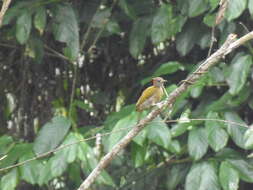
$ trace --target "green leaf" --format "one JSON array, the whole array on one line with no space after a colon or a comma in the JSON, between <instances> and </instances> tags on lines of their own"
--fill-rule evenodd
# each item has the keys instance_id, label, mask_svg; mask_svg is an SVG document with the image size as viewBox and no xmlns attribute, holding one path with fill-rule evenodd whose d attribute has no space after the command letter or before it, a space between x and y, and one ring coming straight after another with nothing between
<instances>
[{"instance_id":1,"label":"green leaf","mask_svg":"<svg viewBox=\"0 0 253 190\"><path fill-rule=\"evenodd\" d=\"M119 120L116 124L111 132L112 132L110 136L109 135L108 144L108 150L111 150L114 145L121 140L124 135L132 128L137 121L137 116L136 112L132 112L131 114L126 117Z\"/></svg>"},{"instance_id":2,"label":"green leaf","mask_svg":"<svg viewBox=\"0 0 253 190\"><path fill-rule=\"evenodd\" d=\"M244 135L247 129L248 128L239 125L228 123L227 126L227 130L232 139L235 143L238 146L244 149L245 147ZM241 119L235 112L226 112L225 115L224 114L226 120L238 123L244 125L246 125Z\"/></svg>"},{"instance_id":3,"label":"green leaf","mask_svg":"<svg viewBox=\"0 0 253 190\"><path fill-rule=\"evenodd\" d=\"M179 70L184 70L184 67L179 62L175 61L169 61L171 62L164 63L160 65L152 75L148 77L141 80L141 84L144 85L149 82L150 82L152 78L157 77L162 75L166 75L174 73Z\"/></svg>"},{"instance_id":4,"label":"green leaf","mask_svg":"<svg viewBox=\"0 0 253 190\"><path fill-rule=\"evenodd\" d=\"M205 132L204 128L198 128L194 129L189 132L188 141L188 148L189 154L194 160L198 160L204 156L207 151L208 147L206 131Z\"/></svg>"},{"instance_id":5,"label":"green leaf","mask_svg":"<svg viewBox=\"0 0 253 190\"><path fill-rule=\"evenodd\" d=\"M203 21L206 25L210 27L214 26L215 21L216 17L216 15L214 14L209 14L205 15L205 16L203 20Z\"/></svg>"},{"instance_id":6,"label":"green leaf","mask_svg":"<svg viewBox=\"0 0 253 190\"><path fill-rule=\"evenodd\" d=\"M54 178L55 177L62 175L65 170L66 170L68 165L67 160L68 159L64 157L64 154L59 153L55 155L50 159L48 164L51 166L51 174Z\"/></svg>"},{"instance_id":7,"label":"green leaf","mask_svg":"<svg viewBox=\"0 0 253 190\"><path fill-rule=\"evenodd\" d=\"M16 187L18 183L18 173L17 168L15 168L13 169L5 175L1 177L1 190L15 190Z\"/></svg>"},{"instance_id":8,"label":"green leaf","mask_svg":"<svg viewBox=\"0 0 253 190\"><path fill-rule=\"evenodd\" d=\"M21 15L26 12L27 12L27 11L26 7L31 6L31 1L17 1L19 2L15 2L15 4L13 6L9 7L3 18L3 21L2 25L10 24L13 19Z\"/></svg>"},{"instance_id":9,"label":"green leaf","mask_svg":"<svg viewBox=\"0 0 253 190\"><path fill-rule=\"evenodd\" d=\"M18 18L16 24L16 37L19 43L21 44L25 44L25 43L29 38L31 30L32 21L31 18L31 14L27 11L26 11L19 17Z\"/></svg>"},{"instance_id":10,"label":"green leaf","mask_svg":"<svg viewBox=\"0 0 253 190\"><path fill-rule=\"evenodd\" d=\"M112 130L112 129L119 120L129 115L133 112L134 112L135 108L135 105L131 104L133 105L124 106L119 112L113 112L108 116L107 117L104 124L106 129L111 130Z\"/></svg>"},{"instance_id":11,"label":"green leaf","mask_svg":"<svg viewBox=\"0 0 253 190\"><path fill-rule=\"evenodd\" d=\"M182 149L180 144L178 140L172 140L168 147L168 150L173 153L177 154L181 154L180 153Z\"/></svg>"},{"instance_id":12,"label":"green leaf","mask_svg":"<svg viewBox=\"0 0 253 190\"><path fill-rule=\"evenodd\" d=\"M156 44L164 41L168 38L172 36L171 29L173 26L171 25L173 21L172 8L170 5L171 4L162 4L162 5L159 9L153 20L151 30L151 36L152 42Z\"/></svg>"},{"instance_id":13,"label":"green leaf","mask_svg":"<svg viewBox=\"0 0 253 190\"><path fill-rule=\"evenodd\" d=\"M39 39L41 38L37 38L33 36L30 37L32 38L30 38L26 47L26 52L28 56L36 60L34 61L41 64L44 54L43 42Z\"/></svg>"},{"instance_id":14,"label":"green leaf","mask_svg":"<svg viewBox=\"0 0 253 190\"><path fill-rule=\"evenodd\" d=\"M234 19L240 16L245 9L247 4L247 0L239 0L241 1L235 0L229 0L228 6L225 16L226 14L226 17L228 21L229 22L230 22Z\"/></svg>"},{"instance_id":15,"label":"green leaf","mask_svg":"<svg viewBox=\"0 0 253 190\"><path fill-rule=\"evenodd\" d=\"M34 17L34 25L37 30L38 30L41 35L43 34L45 26L46 26L46 11L45 7L39 7L36 12L36 13Z\"/></svg>"},{"instance_id":16,"label":"green leaf","mask_svg":"<svg viewBox=\"0 0 253 190\"><path fill-rule=\"evenodd\" d=\"M250 71L250 68L253 62L252 63L252 59L250 55L247 55L240 53L235 56L235 57L232 61L231 70L229 76L227 77L227 81L229 85L229 92L233 95L235 95L239 93L240 91L244 86L247 79L248 75Z\"/></svg>"},{"instance_id":17,"label":"green leaf","mask_svg":"<svg viewBox=\"0 0 253 190\"><path fill-rule=\"evenodd\" d=\"M198 98L201 94L203 90L204 86L204 84L195 84L197 85L193 85L191 88L191 89L190 93L193 98Z\"/></svg>"},{"instance_id":18,"label":"green leaf","mask_svg":"<svg viewBox=\"0 0 253 190\"><path fill-rule=\"evenodd\" d=\"M143 146L147 136L147 131L145 127L144 130L141 131L138 135L133 138L133 141L138 144L138 145Z\"/></svg>"},{"instance_id":19,"label":"green leaf","mask_svg":"<svg viewBox=\"0 0 253 190\"><path fill-rule=\"evenodd\" d=\"M71 125L71 122L67 119L63 117L57 116L52 119L52 121L44 125L40 131L39 131L38 135L35 140L33 149L37 155L47 152L55 148L63 139L67 133Z\"/></svg>"},{"instance_id":20,"label":"green leaf","mask_svg":"<svg viewBox=\"0 0 253 190\"><path fill-rule=\"evenodd\" d=\"M202 27L199 23L191 21L189 22L187 22L183 28L181 33L178 34L176 38L176 48L180 55L184 56L190 52L190 51L193 47L196 42L200 39L202 30Z\"/></svg>"},{"instance_id":21,"label":"green leaf","mask_svg":"<svg viewBox=\"0 0 253 190\"><path fill-rule=\"evenodd\" d=\"M13 141L12 137L7 135L4 135L0 137L0 155L3 155L7 153L9 147L12 145Z\"/></svg>"},{"instance_id":22,"label":"green leaf","mask_svg":"<svg viewBox=\"0 0 253 190\"><path fill-rule=\"evenodd\" d=\"M30 151L31 147L31 145L27 143L23 143L21 144L17 144L13 147L11 149L8 153L8 157L7 158L0 161L0 164L1 168L9 166L15 163L18 159L29 151Z\"/></svg>"},{"instance_id":23,"label":"green leaf","mask_svg":"<svg viewBox=\"0 0 253 190\"><path fill-rule=\"evenodd\" d=\"M41 186L45 184L48 184L49 180L51 180L53 177L51 171L51 162L47 162L45 163L43 162L40 170L40 174L38 178L38 182L37 183Z\"/></svg>"},{"instance_id":24,"label":"green leaf","mask_svg":"<svg viewBox=\"0 0 253 190\"><path fill-rule=\"evenodd\" d=\"M206 121L205 124L207 136L208 143L215 152L217 152L226 146L228 140L228 136L227 132L223 129L224 125L224 123L216 121ZM213 112L209 112L207 116L207 119L220 119L217 113Z\"/></svg>"},{"instance_id":25,"label":"green leaf","mask_svg":"<svg viewBox=\"0 0 253 190\"><path fill-rule=\"evenodd\" d=\"M189 3L190 3L189 5L188 16L191 17L195 17L206 11L208 8L208 3L204 0L190 0Z\"/></svg>"},{"instance_id":26,"label":"green leaf","mask_svg":"<svg viewBox=\"0 0 253 190\"><path fill-rule=\"evenodd\" d=\"M162 146L167 149L171 141L171 134L169 129L166 124L166 123L163 122L161 118L158 117L155 119L150 123L146 126L147 134L147 138L157 144L161 146Z\"/></svg>"},{"instance_id":27,"label":"green leaf","mask_svg":"<svg viewBox=\"0 0 253 190\"><path fill-rule=\"evenodd\" d=\"M243 180L247 182L253 183L253 167L251 163L247 162L247 160L238 159L234 160L230 159L228 161L232 166L234 169L238 171L239 175L239 177Z\"/></svg>"},{"instance_id":28,"label":"green leaf","mask_svg":"<svg viewBox=\"0 0 253 190\"><path fill-rule=\"evenodd\" d=\"M174 125L171 130L171 133L172 137L176 137L181 135L186 132L190 127L191 129L191 125L192 125L189 119L190 111L191 110L185 110L187 111L183 112L179 119L179 120L178 124Z\"/></svg>"},{"instance_id":29,"label":"green leaf","mask_svg":"<svg viewBox=\"0 0 253 190\"><path fill-rule=\"evenodd\" d=\"M168 189L168 190L172 190L176 188L179 184L182 184L189 170L189 165L185 164L180 164L176 165L172 166L172 167L169 171L169 173L167 177L166 185Z\"/></svg>"},{"instance_id":30,"label":"green leaf","mask_svg":"<svg viewBox=\"0 0 253 190\"><path fill-rule=\"evenodd\" d=\"M220 166L219 171L219 179L220 183L224 190L237 190L239 186L239 179L238 172L233 168L231 166L227 161L223 161Z\"/></svg>"},{"instance_id":31,"label":"green leaf","mask_svg":"<svg viewBox=\"0 0 253 190\"><path fill-rule=\"evenodd\" d=\"M144 17L146 18L138 18L133 24L133 25L132 29L130 33L129 50L131 54L134 58L137 58L142 52L145 46L146 41L148 34L149 36L150 31L151 19L148 17Z\"/></svg>"},{"instance_id":32,"label":"green leaf","mask_svg":"<svg viewBox=\"0 0 253 190\"><path fill-rule=\"evenodd\" d=\"M251 15L251 19L253 16L253 0L248 0L248 8Z\"/></svg>"},{"instance_id":33,"label":"green leaf","mask_svg":"<svg viewBox=\"0 0 253 190\"><path fill-rule=\"evenodd\" d=\"M151 38L153 43L156 44L157 44L166 40L167 39L169 39L174 36L179 32L180 32L187 18L181 15L174 16L173 13L172 6L169 4L162 4L157 13L154 17L152 24L151 31Z\"/></svg>"},{"instance_id":34,"label":"green leaf","mask_svg":"<svg viewBox=\"0 0 253 190\"><path fill-rule=\"evenodd\" d=\"M253 147L253 130L250 126L250 128L246 130L245 135L244 133L245 147L248 149L252 149Z\"/></svg>"},{"instance_id":35,"label":"green leaf","mask_svg":"<svg viewBox=\"0 0 253 190\"><path fill-rule=\"evenodd\" d=\"M39 170L40 172L42 168L42 164L41 162L37 160L33 160L21 166L20 167L21 179L22 179L29 183L34 185L34 184L38 183L38 181L40 173ZM31 150L30 148L30 152L29 152L25 154L20 158L19 162L23 162L24 161L32 158L36 156L31 152Z\"/></svg>"},{"instance_id":36,"label":"green leaf","mask_svg":"<svg viewBox=\"0 0 253 190\"><path fill-rule=\"evenodd\" d=\"M134 9L129 1L125 0L119 0L119 3L118 3L121 9L124 10L125 14L132 19L133 19L133 20L137 18L137 17L135 13Z\"/></svg>"},{"instance_id":37,"label":"green leaf","mask_svg":"<svg viewBox=\"0 0 253 190\"><path fill-rule=\"evenodd\" d=\"M132 160L134 163L134 165L136 168L142 166L144 164L146 152L147 150L145 146L141 146L135 143L132 143L131 146L131 154Z\"/></svg>"},{"instance_id":38,"label":"green leaf","mask_svg":"<svg viewBox=\"0 0 253 190\"><path fill-rule=\"evenodd\" d=\"M52 26L53 32L55 39L59 41L67 44L67 48L64 48L64 53L70 60L74 60L77 58L79 51L79 31L78 24L73 7L68 4L57 4L52 11L53 11L54 16L52 17L53 19L53 24Z\"/></svg>"},{"instance_id":39,"label":"green leaf","mask_svg":"<svg viewBox=\"0 0 253 190\"><path fill-rule=\"evenodd\" d=\"M106 30L111 33L114 34L120 34L121 30L119 25L116 21L112 20L110 20L106 25Z\"/></svg>"},{"instance_id":40,"label":"green leaf","mask_svg":"<svg viewBox=\"0 0 253 190\"><path fill-rule=\"evenodd\" d=\"M220 188L217 175L216 170L212 164L208 162L203 162L199 163L195 163L186 177L185 190L220 190Z\"/></svg>"},{"instance_id":41,"label":"green leaf","mask_svg":"<svg viewBox=\"0 0 253 190\"><path fill-rule=\"evenodd\" d=\"M241 157L240 153L234 150L234 149L229 148L225 148L221 150L215 155L215 159L216 158L220 160L222 160L230 158L235 159L241 158Z\"/></svg>"},{"instance_id":42,"label":"green leaf","mask_svg":"<svg viewBox=\"0 0 253 190\"><path fill-rule=\"evenodd\" d=\"M79 145L78 152L78 158L83 161L85 166L84 168L85 172L89 173L97 166L98 162L98 160L97 160L93 150L87 143L83 142L82 141ZM102 171L101 175L98 177L98 181L96 182L106 184L111 186L115 186L115 184L113 180L109 174L105 171ZM81 138L80 136L79 134L79 138Z\"/></svg>"},{"instance_id":43,"label":"green leaf","mask_svg":"<svg viewBox=\"0 0 253 190\"><path fill-rule=\"evenodd\" d=\"M214 10L219 4L220 0L209 0L209 3L211 7L211 10Z\"/></svg>"},{"instance_id":44,"label":"green leaf","mask_svg":"<svg viewBox=\"0 0 253 190\"><path fill-rule=\"evenodd\" d=\"M77 143L79 140L74 133L69 133L67 137L65 139L62 144L62 146L66 145L71 144L71 146L66 147L62 150L57 152L58 155L58 153L61 154L64 158L65 156L65 158L68 163L74 162L77 156L78 147L78 143ZM74 144L75 143L77 144Z\"/></svg>"}]
</instances>

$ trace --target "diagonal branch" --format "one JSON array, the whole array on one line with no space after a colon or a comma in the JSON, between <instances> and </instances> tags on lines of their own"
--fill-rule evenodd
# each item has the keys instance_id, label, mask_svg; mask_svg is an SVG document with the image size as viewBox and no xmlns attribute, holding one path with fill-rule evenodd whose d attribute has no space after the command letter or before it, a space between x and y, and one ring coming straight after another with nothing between
<instances>
[{"instance_id":1,"label":"diagonal branch","mask_svg":"<svg viewBox=\"0 0 253 190\"><path fill-rule=\"evenodd\" d=\"M3 20L3 18L5 14L8 9L9 6L11 2L11 0L3 0L2 9L1 7L0 16L0 27L1 27Z\"/></svg>"},{"instance_id":2,"label":"diagonal branch","mask_svg":"<svg viewBox=\"0 0 253 190\"><path fill-rule=\"evenodd\" d=\"M151 121L160 114L163 109L167 107L172 107L176 99L201 77L205 73L207 72L209 68L216 64L219 60L223 58L233 50L243 44L247 41L253 39L253 31L244 36L237 40L235 34L230 34L224 44L214 53L203 62L187 79L182 82L180 86L170 93L167 99L161 103L161 107L157 108L147 115L147 117L142 120L137 124L133 128L129 133L125 136L113 147L111 151L106 154L100 161L96 167L84 181L78 189L79 190L87 190L90 186L100 174L104 168L106 168L109 164L120 151L128 145L135 136L139 134L139 133L145 126L145 125Z\"/></svg>"}]
</instances>

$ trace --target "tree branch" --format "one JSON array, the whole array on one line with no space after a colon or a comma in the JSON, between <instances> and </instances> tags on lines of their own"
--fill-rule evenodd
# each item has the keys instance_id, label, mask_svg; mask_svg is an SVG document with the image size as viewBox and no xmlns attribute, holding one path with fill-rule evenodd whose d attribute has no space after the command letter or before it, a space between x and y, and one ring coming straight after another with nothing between
<instances>
[{"instance_id":1,"label":"tree branch","mask_svg":"<svg viewBox=\"0 0 253 190\"><path fill-rule=\"evenodd\" d=\"M11 2L11 0L3 0L2 9L1 7L0 16L0 27L1 27L3 20L3 18L5 14L8 9L9 6Z\"/></svg>"},{"instance_id":2,"label":"tree branch","mask_svg":"<svg viewBox=\"0 0 253 190\"><path fill-rule=\"evenodd\" d=\"M112 161L119 151L120 151L129 144L134 137L145 127L145 125L151 121L160 114L163 109L167 107L172 107L176 99L201 77L205 73L207 72L209 68L216 64L222 58L236 48L243 44L247 41L253 39L253 31L244 36L237 40L235 34L230 34L224 44L214 53L209 57L185 80L181 84L181 85L172 92L165 101L162 102L160 107L153 110L143 119L137 124L133 128L129 133L125 136L113 147L111 151L106 154L100 161L96 167L84 181L78 189L79 190L85 190L89 189L90 185L92 184L102 171Z\"/></svg>"}]
</instances>

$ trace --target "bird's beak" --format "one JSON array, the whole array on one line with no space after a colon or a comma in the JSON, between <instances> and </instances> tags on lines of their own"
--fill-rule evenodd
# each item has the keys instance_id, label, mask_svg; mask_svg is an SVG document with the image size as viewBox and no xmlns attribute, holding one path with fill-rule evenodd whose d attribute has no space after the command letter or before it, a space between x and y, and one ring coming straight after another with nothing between
<instances>
[{"instance_id":1,"label":"bird's beak","mask_svg":"<svg viewBox=\"0 0 253 190\"><path fill-rule=\"evenodd\" d=\"M163 83L168 82L167 80L164 80L162 81Z\"/></svg>"}]
</instances>

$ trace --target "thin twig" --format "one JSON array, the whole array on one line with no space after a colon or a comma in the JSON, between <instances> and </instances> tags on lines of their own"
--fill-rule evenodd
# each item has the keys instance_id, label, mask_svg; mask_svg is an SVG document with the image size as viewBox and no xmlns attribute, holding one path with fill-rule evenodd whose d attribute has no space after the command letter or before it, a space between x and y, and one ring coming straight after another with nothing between
<instances>
[{"instance_id":1,"label":"thin twig","mask_svg":"<svg viewBox=\"0 0 253 190\"><path fill-rule=\"evenodd\" d=\"M51 154L56 152L73 145L83 142L91 140L96 139L97 136L95 135L72 143L64 145L39 155L32 158L4 168L0 168L0 172L17 167L25 164L32 161L45 157ZM215 119L209 118L211 119L200 118L192 119L188 118L190 119L184 119L168 120L164 122L169 123L183 122L196 121L213 121L222 122L235 125L241 126L246 128L250 127L247 125L232 121L219 119ZM124 128L118 129L114 131L111 132L101 133L101 137L111 135L111 134L121 132L130 129L134 127L126 127ZM0 158L0 161L4 159L9 155L7 154ZM151 121L155 123L157 122L160 123L164 121Z\"/></svg>"},{"instance_id":2,"label":"thin twig","mask_svg":"<svg viewBox=\"0 0 253 190\"><path fill-rule=\"evenodd\" d=\"M96 136L91 136L93 137L90 137L83 139L80 140L69 144L59 146L59 147L49 151L41 154L32 158L18 163L13 165L2 168L0 168L0 172L14 168L25 164L32 161L45 157L51 154L56 152L73 145L78 144L82 142L88 141L94 139L96 139ZM126 128L119 129L114 131L113 133L115 133L123 131L127 129L133 128L131 127L124 127ZM111 134L113 132L109 132L101 134L101 136L106 136ZM6 156L8 156L7 154Z\"/></svg>"},{"instance_id":3,"label":"thin twig","mask_svg":"<svg viewBox=\"0 0 253 190\"><path fill-rule=\"evenodd\" d=\"M56 56L65 60L71 62L69 58L57 51L50 47L46 45L45 46L44 45L45 49L49 50L51 52Z\"/></svg>"}]
</instances>

